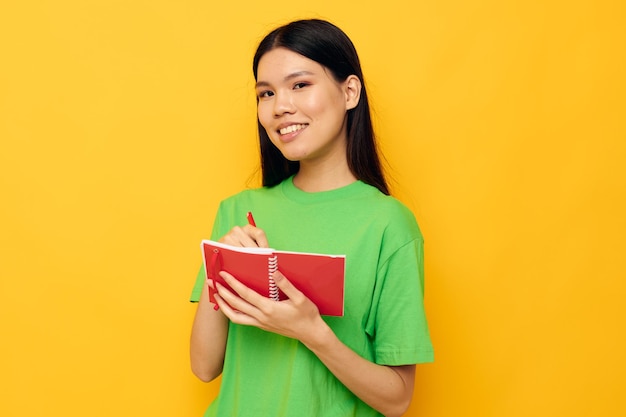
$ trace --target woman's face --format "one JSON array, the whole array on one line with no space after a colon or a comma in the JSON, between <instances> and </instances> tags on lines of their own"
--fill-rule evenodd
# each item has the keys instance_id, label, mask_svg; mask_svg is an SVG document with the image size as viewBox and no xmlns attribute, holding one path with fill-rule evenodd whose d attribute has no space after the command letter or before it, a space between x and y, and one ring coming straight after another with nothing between
<instances>
[{"instance_id":1,"label":"woman's face","mask_svg":"<svg viewBox=\"0 0 626 417\"><path fill-rule=\"evenodd\" d=\"M356 106L350 84L354 82L354 76L339 84L328 70L316 62L285 48L276 48L264 54L258 63L256 91L258 99L258 118L273 143L287 159L304 163L316 161L346 159L346 120L347 110Z\"/></svg>"}]
</instances>

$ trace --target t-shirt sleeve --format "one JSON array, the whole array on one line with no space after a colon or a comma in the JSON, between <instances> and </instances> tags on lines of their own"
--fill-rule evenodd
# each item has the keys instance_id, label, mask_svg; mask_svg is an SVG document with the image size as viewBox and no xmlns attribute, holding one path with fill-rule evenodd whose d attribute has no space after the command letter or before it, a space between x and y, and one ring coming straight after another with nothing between
<instances>
[{"instance_id":1,"label":"t-shirt sleeve","mask_svg":"<svg viewBox=\"0 0 626 417\"><path fill-rule=\"evenodd\" d=\"M430 362L434 361L434 356L428 328L424 306L423 245L423 239L418 237L402 246L391 254L379 267L377 283L369 321L367 325L369 334L373 336L376 363L387 365L403 365Z\"/></svg>"}]
</instances>

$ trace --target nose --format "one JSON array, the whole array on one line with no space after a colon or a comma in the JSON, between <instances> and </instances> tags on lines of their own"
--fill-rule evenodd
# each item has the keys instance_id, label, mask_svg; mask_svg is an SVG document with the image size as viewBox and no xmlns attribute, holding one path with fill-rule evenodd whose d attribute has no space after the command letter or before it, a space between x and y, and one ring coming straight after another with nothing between
<instances>
[{"instance_id":1,"label":"nose","mask_svg":"<svg viewBox=\"0 0 626 417\"><path fill-rule=\"evenodd\" d=\"M295 107L293 102L292 97L289 93L285 92L276 92L274 99L274 116L279 117L285 114L293 114L295 110Z\"/></svg>"}]
</instances>

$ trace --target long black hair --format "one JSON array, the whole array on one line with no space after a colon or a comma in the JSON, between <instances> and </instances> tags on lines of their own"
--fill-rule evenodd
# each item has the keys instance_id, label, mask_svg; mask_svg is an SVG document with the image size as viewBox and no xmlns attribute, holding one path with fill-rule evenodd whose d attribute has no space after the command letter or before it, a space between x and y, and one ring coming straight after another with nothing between
<instances>
[{"instance_id":1,"label":"long black hair","mask_svg":"<svg viewBox=\"0 0 626 417\"><path fill-rule=\"evenodd\" d=\"M256 81L259 61L265 53L279 47L286 48L320 64L329 70L337 82L343 82L351 75L355 75L361 80L362 86L360 100L356 107L348 111L347 126L347 152L348 166L356 178L379 189L382 193L389 195L389 189L383 173L371 119L370 109L359 58L353 43L343 31L325 20L311 19L295 21L271 31L260 43L253 58L253 72ZM274 186L299 171L299 162L287 160L272 143L259 121L258 128L260 142L261 164L263 185L269 187Z\"/></svg>"}]
</instances>

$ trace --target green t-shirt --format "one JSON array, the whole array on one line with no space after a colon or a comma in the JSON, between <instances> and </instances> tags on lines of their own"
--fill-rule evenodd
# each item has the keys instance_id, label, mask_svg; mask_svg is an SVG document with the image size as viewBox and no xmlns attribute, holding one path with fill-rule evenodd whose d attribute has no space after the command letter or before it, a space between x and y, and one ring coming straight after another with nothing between
<instances>
[{"instance_id":1,"label":"green t-shirt","mask_svg":"<svg viewBox=\"0 0 626 417\"><path fill-rule=\"evenodd\" d=\"M315 193L307 193L295 188L291 178L274 187L246 190L220 203L211 238L217 240L237 225L246 225L246 212L253 211L257 226L265 231L271 248L284 250L346 255L345 308L343 317L323 317L341 341L365 359L384 365L401 365L432 362L433 354L423 304L423 239L413 214L399 201L360 181L335 190ZM274 416L322 417L375 416L381 415L361 401L333 376L315 355L298 341L255 328L230 323L223 372L219 395L204 416ZM205 281L204 268L200 269L192 294L192 302L199 299Z\"/></svg>"}]
</instances>

